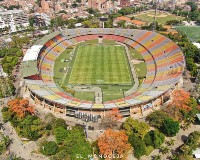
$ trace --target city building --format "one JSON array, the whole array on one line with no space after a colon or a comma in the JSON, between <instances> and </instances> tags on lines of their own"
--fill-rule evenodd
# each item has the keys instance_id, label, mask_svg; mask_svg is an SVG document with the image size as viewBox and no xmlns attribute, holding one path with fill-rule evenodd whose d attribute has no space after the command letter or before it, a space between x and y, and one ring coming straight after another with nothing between
<instances>
[{"instance_id":1,"label":"city building","mask_svg":"<svg viewBox=\"0 0 200 160\"><path fill-rule=\"evenodd\" d=\"M113 9L114 5L113 1L109 0L88 0L88 8L99 9L97 10L103 11L107 11Z\"/></svg>"},{"instance_id":2,"label":"city building","mask_svg":"<svg viewBox=\"0 0 200 160\"><path fill-rule=\"evenodd\" d=\"M28 18L26 13L23 12L25 11L19 10L9 10L5 11L1 11L0 14L0 29L3 30L4 30L4 29L9 31L10 32L14 32L26 29L29 25L29 23Z\"/></svg>"},{"instance_id":3,"label":"city building","mask_svg":"<svg viewBox=\"0 0 200 160\"><path fill-rule=\"evenodd\" d=\"M39 27L45 26L49 26L50 24L51 19L47 14L43 13L36 13L34 16L34 24Z\"/></svg>"},{"instance_id":4,"label":"city building","mask_svg":"<svg viewBox=\"0 0 200 160\"><path fill-rule=\"evenodd\" d=\"M133 19L128 18L130 17L120 16L122 17L118 17L113 21L113 25L116 26L118 25L116 24L120 21L125 21L125 26L132 25L139 27L144 26L146 23L145 22Z\"/></svg>"},{"instance_id":5,"label":"city building","mask_svg":"<svg viewBox=\"0 0 200 160\"><path fill-rule=\"evenodd\" d=\"M120 0L120 5L121 7L125 7L130 6L130 0Z\"/></svg>"}]
</instances>

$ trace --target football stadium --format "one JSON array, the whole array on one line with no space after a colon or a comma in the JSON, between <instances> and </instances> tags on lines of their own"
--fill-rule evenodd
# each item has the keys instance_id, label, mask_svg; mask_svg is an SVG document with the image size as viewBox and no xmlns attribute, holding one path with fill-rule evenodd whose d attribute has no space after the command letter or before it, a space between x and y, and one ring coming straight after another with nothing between
<instances>
[{"instance_id":1,"label":"football stadium","mask_svg":"<svg viewBox=\"0 0 200 160\"><path fill-rule=\"evenodd\" d=\"M163 104L170 91L180 84L185 65L185 61L183 53L177 45L169 39L155 32L143 30L111 28L79 28L77 29L68 29L52 33L42 38L29 48L23 59L23 73L26 89L31 99L38 105L44 108L48 108L54 112L81 119L88 121L92 121L97 122L99 118L104 117L106 113L116 107L124 117L137 115L141 115L148 110Z\"/></svg>"}]
</instances>

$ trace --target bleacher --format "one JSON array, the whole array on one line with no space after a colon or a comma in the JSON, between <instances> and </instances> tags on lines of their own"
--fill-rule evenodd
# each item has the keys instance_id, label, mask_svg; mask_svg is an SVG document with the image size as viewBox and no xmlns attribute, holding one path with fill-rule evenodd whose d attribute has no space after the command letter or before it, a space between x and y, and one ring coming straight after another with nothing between
<instances>
[{"instance_id":1,"label":"bleacher","mask_svg":"<svg viewBox=\"0 0 200 160\"><path fill-rule=\"evenodd\" d=\"M117 107L121 108L129 106L137 105L143 103L148 102L162 95L178 82L182 75L185 66L185 62L184 57L181 51L177 45L170 40L163 36L157 33L149 31L130 29L126 29L96 28L86 29L80 28L78 29L69 29L60 34L60 33L46 42L40 52L37 59L38 63L39 77L40 75L41 80L27 79L25 81L29 89L35 94L43 98L48 101L63 105L77 108L90 109L108 109ZM104 104L96 104L92 102L85 101L74 98L70 94L65 92L55 84L53 77L54 75L53 70L54 66L54 62L59 55L68 47L72 45L83 41L96 39L100 36L103 36L104 39L112 40L120 42L125 44L133 48L140 53L143 57L146 63L147 68L147 72L146 77L141 85L137 90L137 91L128 96L124 98L103 103Z\"/></svg>"}]
</instances>

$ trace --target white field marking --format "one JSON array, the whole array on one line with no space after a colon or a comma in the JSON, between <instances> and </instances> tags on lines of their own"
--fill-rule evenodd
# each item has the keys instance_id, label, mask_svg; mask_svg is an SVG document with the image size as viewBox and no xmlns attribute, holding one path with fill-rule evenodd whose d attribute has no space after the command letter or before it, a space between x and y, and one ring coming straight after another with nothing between
<instances>
[{"instance_id":1,"label":"white field marking","mask_svg":"<svg viewBox=\"0 0 200 160\"><path fill-rule=\"evenodd\" d=\"M125 58L125 54L127 54L125 48L123 46L123 50L124 54L123 54L126 61L126 65L129 73L129 80L131 80L130 71L130 69L128 65L127 58L126 56ZM130 82L131 84L131 81Z\"/></svg>"},{"instance_id":2,"label":"white field marking","mask_svg":"<svg viewBox=\"0 0 200 160\"><path fill-rule=\"evenodd\" d=\"M69 76L69 81L70 83L70 79L73 72L74 67L73 67L75 65L76 61L76 57L75 58L75 60L73 65L72 67L71 65L72 69L71 74ZM76 56L78 55L79 45L78 48L76 55L74 52L75 55L73 56ZM72 58L73 60L73 57Z\"/></svg>"}]
</instances>

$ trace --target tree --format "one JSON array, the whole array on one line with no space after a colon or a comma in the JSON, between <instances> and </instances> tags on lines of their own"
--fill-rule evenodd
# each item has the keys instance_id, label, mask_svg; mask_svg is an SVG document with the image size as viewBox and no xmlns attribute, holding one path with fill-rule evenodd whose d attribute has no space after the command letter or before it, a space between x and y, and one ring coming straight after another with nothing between
<instances>
[{"instance_id":1,"label":"tree","mask_svg":"<svg viewBox=\"0 0 200 160\"><path fill-rule=\"evenodd\" d=\"M155 155L153 158L153 160L161 160L161 156L159 155Z\"/></svg>"},{"instance_id":2,"label":"tree","mask_svg":"<svg viewBox=\"0 0 200 160\"><path fill-rule=\"evenodd\" d=\"M67 130L61 126L62 127L58 127L54 129L54 133L56 140L56 141L58 144L62 144L63 142L66 138L68 134Z\"/></svg>"},{"instance_id":3,"label":"tree","mask_svg":"<svg viewBox=\"0 0 200 160\"><path fill-rule=\"evenodd\" d=\"M92 149L90 144L85 138L85 134L83 129L79 127L75 126L77 127L73 127L72 130L68 130L68 134L65 139L63 143L64 145L64 149L68 151L69 151L69 155L71 159L77 159L76 157L77 153L80 153L82 157L87 157L92 154Z\"/></svg>"},{"instance_id":4,"label":"tree","mask_svg":"<svg viewBox=\"0 0 200 160\"><path fill-rule=\"evenodd\" d=\"M4 153L11 143L13 141L7 136L3 135L3 133L0 133L0 155Z\"/></svg>"},{"instance_id":5,"label":"tree","mask_svg":"<svg viewBox=\"0 0 200 160\"><path fill-rule=\"evenodd\" d=\"M126 24L126 21L122 20L120 21L118 21L117 24L118 27L125 28Z\"/></svg>"},{"instance_id":6,"label":"tree","mask_svg":"<svg viewBox=\"0 0 200 160\"><path fill-rule=\"evenodd\" d=\"M26 36L26 35L21 37L19 36L14 35L12 38L11 46L14 47L16 47L20 49L24 46L23 45L29 44L28 43L30 42L30 38L29 40L28 36Z\"/></svg>"},{"instance_id":7,"label":"tree","mask_svg":"<svg viewBox=\"0 0 200 160\"><path fill-rule=\"evenodd\" d=\"M64 119L60 118L56 118L52 123L54 124L52 124L54 129L58 127L64 127L62 128L67 129L67 125L68 126L65 121Z\"/></svg>"},{"instance_id":8,"label":"tree","mask_svg":"<svg viewBox=\"0 0 200 160\"><path fill-rule=\"evenodd\" d=\"M64 149L60 151L54 155L53 155L49 158L52 160L71 160L70 156L69 155L68 151L67 151Z\"/></svg>"},{"instance_id":9,"label":"tree","mask_svg":"<svg viewBox=\"0 0 200 160\"><path fill-rule=\"evenodd\" d=\"M170 140L165 142L167 143L166 144L169 146L174 146L174 144L175 140L170 138Z\"/></svg>"},{"instance_id":10,"label":"tree","mask_svg":"<svg viewBox=\"0 0 200 160\"><path fill-rule=\"evenodd\" d=\"M55 155L58 149L58 145L53 141L48 141L44 142L44 144L45 145L41 146L40 150L42 151L40 152L47 156L54 155Z\"/></svg>"},{"instance_id":11,"label":"tree","mask_svg":"<svg viewBox=\"0 0 200 160\"><path fill-rule=\"evenodd\" d=\"M173 106L177 107L181 110L191 110L191 106L190 108L188 105L190 98L190 96L188 92L187 92L182 89L177 89L173 91L171 95L171 99L172 101L170 105Z\"/></svg>"},{"instance_id":12,"label":"tree","mask_svg":"<svg viewBox=\"0 0 200 160\"><path fill-rule=\"evenodd\" d=\"M144 122L140 122L137 120L132 119L134 118L128 117L122 125L122 127L125 131L127 135L131 135L134 134L142 139L143 139L146 134L149 130L150 128L148 124Z\"/></svg>"},{"instance_id":13,"label":"tree","mask_svg":"<svg viewBox=\"0 0 200 160\"><path fill-rule=\"evenodd\" d=\"M161 128L161 131L166 135L171 137L176 135L178 132L180 128L178 121L175 121L171 119L165 119L163 122L163 124Z\"/></svg>"},{"instance_id":14,"label":"tree","mask_svg":"<svg viewBox=\"0 0 200 160\"><path fill-rule=\"evenodd\" d=\"M160 148L160 152L165 155L166 154L168 154L170 150L167 146L161 146Z\"/></svg>"},{"instance_id":15,"label":"tree","mask_svg":"<svg viewBox=\"0 0 200 160\"><path fill-rule=\"evenodd\" d=\"M105 155L112 155L117 154L121 155L126 153L130 148L130 144L128 142L128 137L125 133L124 131L114 131L110 129L108 129L99 137L98 141L98 145L100 152L100 154Z\"/></svg>"},{"instance_id":16,"label":"tree","mask_svg":"<svg viewBox=\"0 0 200 160\"><path fill-rule=\"evenodd\" d=\"M110 111L102 118L100 126L105 129L111 128L112 129L116 129L118 126L120 119L121 121L122 115L118 112L120 111L116 108L114 108Z\"/></svg>"},{"instance_id":17,"label":"tree","mask_svg":"<svg viewBox=\"0 0 200 160\"><path fill-rule=\"evenodd\" d=\"M166 109L168 114L172 116L173 117L178 120L179 119L181 119L181 116L180 111L189 112L192 108L188 105L190 101L190 97L189 93L185 91L182 89L177 89L173 91L170 96L171 98L171 102Z\"/></svg>"},{"instance_id":18,"label":"tree","mask_svg":"<svg viewBox=\"0 0 200 160\"><path fill-rule=\"evenodd\" d=\"M153 146L155 148L159 148L163 143L165 139L165 138L164 134L161 133L157 130L152 130L146 134L144 138L144 143L145 141L146 146Z\"/></svg>"},{"instance_id":19,"label":"tree","mask_svg":"<svg viewBox=\"0 0 200 160\"><path fill-rule=\"evenodd\" d=\"M134 156L139 159L142 155L145 155L146 151L146 146L143 140L140 140L142 139L138 137L133 134L134 135L130 135L129 137L129 141L131 145L134 149Z\"/></svg>"},{"instance_id":20,"label":"tree","mask_svg":"<svg viewBox=\"0 0 200 160\"><path fill-rule=\"evenodd\" d=\"M159 129L162 125L164 120L168 118L170 117L165 113L165 112L161 110L156 110L158 111L155 111L149 114L146 118L147 122L148 120L150 125Z\"/></svg>"},{"instance_id":21,"label":"tree","mask_svg":"<svg viewBox=\"0 0 200 160\"><path fill-rule=\"evenodd\" d=\"M4 122L8 122L12 117L13 116L13 112L10 111L8 107L4 107L2 110L2 114L3 120Z\"/></svg>"},{"instance_id":22,"label":"tree","mask_svg":"<svg viewBox=\"0 0 200 160\"><path fill-rule=\"evenodd\" d=\"M23 137L27 138L31 140L35 140L34 141L41 137L44 132L44 129L45 127L39 118L35 116L29 115L26 116L26 117L22 119L17 117L18 116L14 116L13 119L10 120L11 124L15 127L16 127L16 129L17 133Z\"/></svg>"},{"instance_id":23,"label":"tree","mask_svg":"<svg viewBox=\"0 0 200 160\"><path fill-rule=\"evenodd\" d=\"M28 114L34 114L35 112L35 111L34 107L29 105L29 101L27 100L17 99L15 99L10 101L9 100L8 105L11 111L17 114L17 116L21 117L19 118L23 118Z\"/></svg>"},{"instance_id":24,"label":"tree","mask_svg":"<svg viewBox=\"0 0 200 160\"><path fill-rule=\"evenodd\" d=\"M189 155L193 154L192 153L192 150L194 150L199 147L200 143L200 132L196 131L195 131L191 133L190 133L185 143L185 145L189 146L185 148L188 148L188 150L187 150Z\"/></svg>"}]
</instances>

